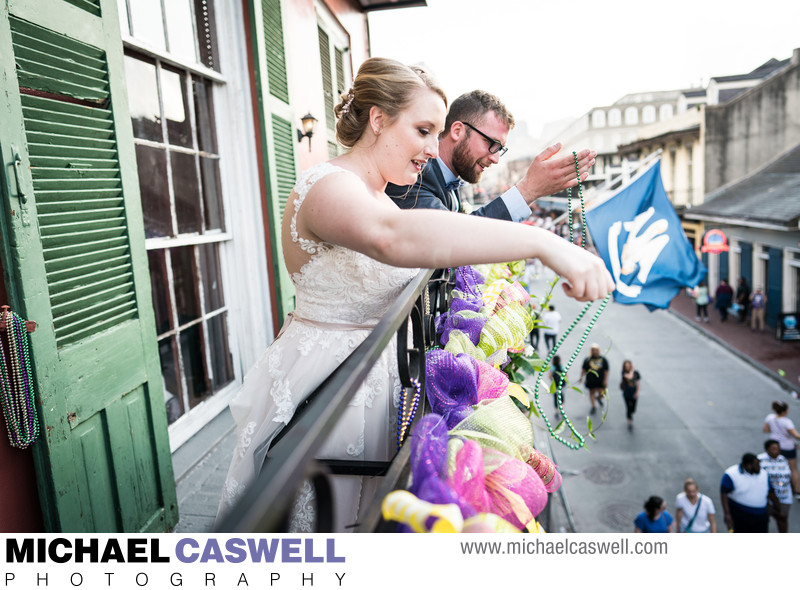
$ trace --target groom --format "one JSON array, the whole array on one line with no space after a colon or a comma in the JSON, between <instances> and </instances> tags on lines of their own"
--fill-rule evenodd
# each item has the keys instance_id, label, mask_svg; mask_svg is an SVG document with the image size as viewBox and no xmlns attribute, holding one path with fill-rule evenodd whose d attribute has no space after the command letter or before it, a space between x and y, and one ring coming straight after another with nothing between
<instances>
[{"instance_id":1,"label":"groom","mask_svg":"<svg viewBox=\"0 0 800 590\"><path fill-rule=\"evenodd\" d=\"M386 193L403 209L418 208L444 209L458 212L461 208L457 189L462 182L478 183L485 168L499 162L499 158L507 151L505 144L509 132L514 126L514 117L496 96L479 90L460 95L451 105L445 123L445 128L439 138L439 158L426 164L415 184L411 186L387 185ZM559 143L547 148L536 157L521 180L502 195L476 210L471 214L518 222L526 220L531 214L530 204L536 199L577 185L574 157L570 154L556 159L555 155L561 148ZM587 149L578 153L578 166L583 182L595 160L596 152Z\"/></svg>"}]
</instances>

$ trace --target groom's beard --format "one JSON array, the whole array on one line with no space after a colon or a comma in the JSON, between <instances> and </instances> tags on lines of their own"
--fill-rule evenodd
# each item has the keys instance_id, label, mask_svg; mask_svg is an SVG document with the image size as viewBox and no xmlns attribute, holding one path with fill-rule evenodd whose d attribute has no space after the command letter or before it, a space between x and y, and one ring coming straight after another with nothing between
<instances>
[{"instance_id":1,"label":"groom's beard","mask_svg":"<svg viewBox=\"0 0 800 590\"><path fill-rule=\"evenodd\" d=\"M463 140L456 144L452 157L453 172L467 183L476 184L481 179L482 171L477 165L477 160L473 158L469 153L469 148L467 140Z\"/></svg>"}]
</instances>

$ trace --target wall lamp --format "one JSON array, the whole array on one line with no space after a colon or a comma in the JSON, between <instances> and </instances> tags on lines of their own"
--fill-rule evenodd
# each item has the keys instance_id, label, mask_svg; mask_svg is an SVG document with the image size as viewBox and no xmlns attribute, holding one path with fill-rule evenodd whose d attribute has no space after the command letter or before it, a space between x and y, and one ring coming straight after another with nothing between
<instances>
[{"instance_id":1,"label":"wall lamp","mask_svg":"<svg viewBox=\"0 0 800 590\"><path fill-rule=\"evenodd\" d=\"M301 118L302 126L302 132L299 128L297 131L298 139L300 143L305 136L309 139L309 153L311 150L311 138L313 134L314 127L317 120L314 116L308 113Z\"/></svg>"}]
</instances>

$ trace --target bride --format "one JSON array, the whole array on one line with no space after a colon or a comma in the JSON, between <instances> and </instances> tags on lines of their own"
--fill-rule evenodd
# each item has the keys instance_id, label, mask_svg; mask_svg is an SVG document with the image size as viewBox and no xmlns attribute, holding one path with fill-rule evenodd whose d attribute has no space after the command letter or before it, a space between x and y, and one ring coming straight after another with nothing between
<instances>
[{"instance_id":1,"label":"bride","mask_svg":"<svg viewBox=\"0 0 800 590\"><path fill-rule=\"evenodd\" d=\"M232 506L255 477L260 453L291 418L295 409L365 338L420 268L436 268L537 258L565 279L565 293L581 302L601 298L613 289L613 281L599 258L541 228L436 210L400 210L384 192L387 182L410 186L428 160L438 156L438 135L443 129L448 99L425 71L386 58L371 58L362 63L351 90L336 107L338 141L350 151L304 171L287 201L282 230L284 260L296 289L296 306L277 337L249 373L230 409L237 424L238 441L223 491L220 514ZM392 457L392 437L400 393L395 347L389 345L371 371L320 452L320 457L384 462ZM332 482L335 504L335 530L343 531L363 517L377 486L376 479L335 475ZM311 532L313 516L310 485L301 490L290 524L291 530Z\"/></svg>"}]
</instances>

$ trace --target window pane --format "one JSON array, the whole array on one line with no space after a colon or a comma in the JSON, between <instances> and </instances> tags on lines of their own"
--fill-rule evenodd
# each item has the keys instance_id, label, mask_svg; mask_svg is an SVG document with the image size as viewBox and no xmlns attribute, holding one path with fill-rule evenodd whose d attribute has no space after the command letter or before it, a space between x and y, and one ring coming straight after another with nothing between
<instances>
[{"instance_id":1,"label":"window pane","mask_svg":"<svg viewBox=\"0 0 800 590\"><path fill-rule=\"evenodd\" d=\"M227 321L227 314L223 313L208 320L208 331L211 350L211 358L213 374L213 387L216 392L234 379L232 360L228 344Z\"/></svg>"},{"instance_id":2,"label":"window pane","mask_svg":"<svg viewBox=\"0 0 800 590\"><path fill-rule=\"evenodd\" d=\"M204 298L206 313L209 313L218 309L224 305L224 299L221 281L220 280L220 270L217 244L198 245L200 256L201 271L203 279Z\"/></svg>"},{"instance_id":3,"label":"window pane","mask_svg":"<svg viewBox=\"0 0 800 590\"><path fill-rule=\"evenodd\" d=\"M197 29L198 46L200 57L200 62L210 68L219 71L216 42L215 23L213 4L212 0L195 0L195 13Z\"/></svg>"},{"instance_id":4,"label":"window pane","mask_svg":"<svg viewBox=\"0 0 800 590\"><path fill-rule=\"evenodd\" d=\"M215 125L212 96L212 85L210 81L204 80L194 77L193 80L193 91L195 103L195 109L197 124L198 148L202 151L217 154L217 148L215 132Z\"/></svg>"},{"instance_id":5,"label":"window pane","mask_svg":"<svg viewBox=\"0 0 800 590\"><path fill-rule=\"evenodd\" d=\"M208 397L211 393L206 371L203 352L203 341L201 325L197 324L183 331L180 335L180 343L184 374L186 381L190 408L194 407Z\"/></svg>"},{"instance_id":6,"label":"window pane","mask_svg":"<svg viewBox=\"0 0 800 590\"><path fill-rule=\"evenodd\" d=\"M171 152L173 188L179 233L201 233L201 215L199 186L195 156L190 154Z\"/></svg>"},{"instance_id":7,"label":"window pane","mask_svg":"<svg viewBox=\"0 0 800 590\"><path fill-rule=\"evenodd\" d=\"M162 376L162 380L164 388L164 398L166 409L168 424L172 423L185 413L185 409L181 393L180 382L178 378L177 365L177 351L174 337L170 337L158 342Z\"/></svg>"},{"instance_id":8,"label":"window pane","mask_svg":"<svg viewBox=\"0 0 800 590\"><path fill-rule=\"evenodd\" d=\"M148 252L148 261L150 273L152 289L152 296L155 315L156 328L159 335L171 329L172 317L171 308L169 302L169 296L168 281L165 258L163 250L152 250Z\"/></svg>"},{"instance_id":9,"label":"window pane","mask_svg":"<svg viewBox=\"0 0 800 590\"><path fill-rule=\"evenodd\" d=\"M145 234L147 238L173 236L169 198L165 150L142 145L136 145L137 167L138 171L145 228Z\"/></svg>"},{"instance_id":10,"label":"window pane","mask_svg":"<svg viewBox=\"0 0 800 590\"><path fill-rule=\"evenodd\" d=\"M143 41L159 49L166 49L163 22L161 8L161 0L129 0L132 29L132 35L139 40Z\"/></svg>"},{"instance_id":11,"label":"window pane","mask_svg":"<svg viewBox=\"0 0 800 590\"><path fill-rule=\"evenodd\" d=\"M167 121L168 140L170 144L185 147L192 147L191 123L189 114L184 75L162 67L161 78L163 103L164 107L164 115Z\"/></svg>"},{"instance_id":12,"label":"window pane","mask_svg":"<svg viewBox=\"0 0 800 590\"><path fill-rule=\"evenodd\" d=\"M175 299L175 305L180 326L200 317L201 313L198 295L198 281L195 269L193 246L182 247L170 249L171 260L173 275L173 287Z\"/></svg>"},{"instance_id":13,"label":"window pane","mask_svg":"<svg viewBox=\"0 0 800 590\"><path fill-rule=\"evenodd\" d=\"M135 57L126 54L125 59L126 82L128 88L136 90L128 93L129 109L133 127L134 137L162 142L163 140L156 74L156 69L154 63Z\"/></svg>"},{"instance_id":14,"label":"window pane","mask_svg":"<svg viewBox=\"0 0 800 590\"><path fill-rule=\"evenodd\" d=\"M196 62L196 46L193 27L190 0L168 0L164 5L166 16L168 41L170 53L185 61Z\"/></svg>"},{"instance_id":15,"label":"window pane","mask_svg":"<svg viewBox=\"0 0 800 590\"><path fill-rule=\"evenodd\" d=\"M203 204L204 208L206 229L224 229L224 224L221 191L219 168L219 160L216 158L209 158L201 156L200 160L203 188Z\"/></svg>"}]
</instances>

